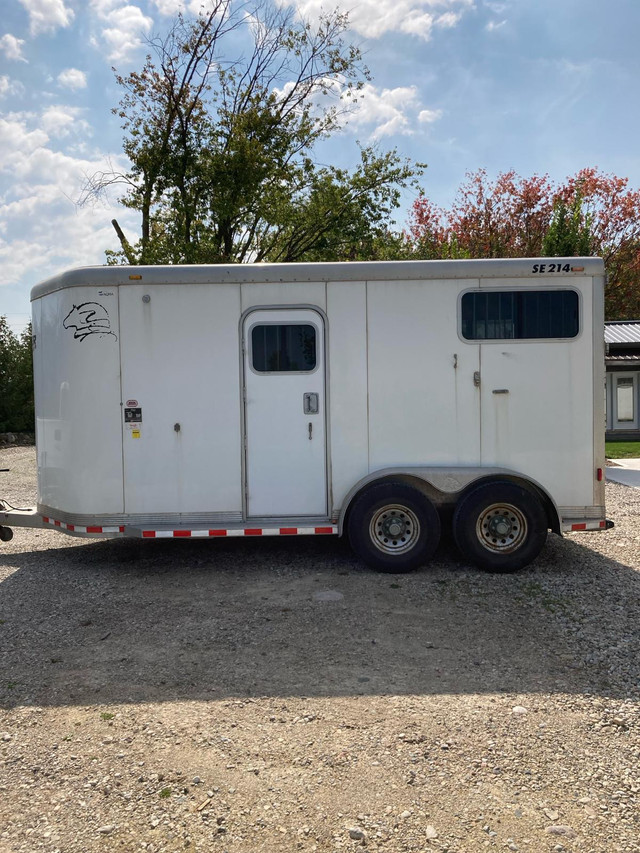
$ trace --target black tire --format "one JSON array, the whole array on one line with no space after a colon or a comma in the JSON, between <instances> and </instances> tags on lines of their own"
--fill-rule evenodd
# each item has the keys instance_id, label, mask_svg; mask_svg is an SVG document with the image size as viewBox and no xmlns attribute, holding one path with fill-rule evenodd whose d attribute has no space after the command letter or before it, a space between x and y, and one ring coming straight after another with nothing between
<instances>
[{"instance_id":1,"label":"black tire","mask_svg":"<svg viewBox=\"0 0 640 853\"><path fill-rule=\"evenodd\" d=\"M0 527L0 540L6 542L10 542L13 538L13 530L9 528L4 527Z\"/></svg>"},{"instance_id":2,"label":"black tire","mask_svg":"<svg viewBox=\"0 0 640 853\"><path fill-rule=\"evenodd\" d=\"M401 573L411 571L426 563L434 553L439 543L441 526L438 512L431 502L416 488L399 482L385 482L370 487L357 498L349 514L348 529L349 540L354 551L371 568L388 573Z\"/></svg>"},{"instance_id":3,"label":"black tire","mask_svg":"<svg viewBox=\"0 0 640 853\"><path fill-rule=\"evenodd\" d=\"M532 562L538 555L546 542L547 532L547 520L545 511L537 496L525 488L507 481L495 481L478 486L462 498L455 509L453 520L453 531L455 542L462 553L470 562L487 571L501 573L517 571Z\"/></svg>"}]
</instances>

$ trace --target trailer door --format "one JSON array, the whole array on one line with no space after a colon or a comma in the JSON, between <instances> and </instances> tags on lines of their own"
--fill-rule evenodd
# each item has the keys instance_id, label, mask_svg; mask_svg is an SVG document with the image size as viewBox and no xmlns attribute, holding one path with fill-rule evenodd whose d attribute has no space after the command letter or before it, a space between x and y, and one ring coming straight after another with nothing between
<instances>
[{"instance_id":1,"label":"trailer door","mask_svg":"<svg viewBox=\"0 0 640 853\"><path fill-rule=\"evenodd\" d=\"M248 517L285 517L311 516L327 517L326 456L326 409L324 324L321 315L310 309L269 309L253 311L246 316L243 327L245 402L245 455L246 505Z\"/></svg>"},{"instance_id":2,"label":"trailer door","mask_svg":"<svg viewBox=\"0 0 640 853\"><path fill-rule=\"evenodd\" d=\"M483 466L498 466L516 470L537 480L547 488L560 506L583 506L592 502L594 476L593 463L593 431L594 427L591 335L583 332L586 317L590 317L591 305L588 292L578 293L579 279L574 279L570 288L553 281L536 281L534 287L493 282L484 293L464 295L478 302L476 316L488 317L483 327L476 319L476 336L482 331L485 339L481 345L481 415L482 425L481 458Z\"/></svg>"}]
</instances>

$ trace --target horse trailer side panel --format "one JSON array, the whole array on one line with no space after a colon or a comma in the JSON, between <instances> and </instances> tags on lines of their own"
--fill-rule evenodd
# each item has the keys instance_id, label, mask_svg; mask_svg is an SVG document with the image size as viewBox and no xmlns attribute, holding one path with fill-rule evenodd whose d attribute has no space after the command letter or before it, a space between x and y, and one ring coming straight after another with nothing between
<instances>
[{"instance_id":1,"label":"horse trailer side panel","mask_svg":"<svg viewBox=\"0 0 640 853\"><path fill-rule=\"evenodd\" d=\"M275 307L288 305L307 306L314 306L326 312L326 286L324 281L290 281L278 282L266 281L262 283L245 283L241 284L242 304L242 311L245 312L250 309L260 307Z\"/></svg>"},{"instance_id":2,"label":"horse trailer side panel","mask_svg":"<svg viewBox=\"0 0 640 853\"><path fill-rule=\"evenodd\" d=\"M366 284L362 282L330 282L327 287L328 341L328 401L330 416L330 452L333 507L339 509L349 489L369 472L368 437L368 386L367 363L366 296Z\"/></svg>"},{"instance_id":3,"label":"horse trailer side panel","mask_svg":"<svg viewBox=\"0 0 640 853\"><path fill-rule=\"evenodd\" d=\"M150 285L129 285L121 288L122 384L125 423L124 428L125 507L126 513L229 513L242 517L240 360L238 334L240 311L239 289L236 285L210 284Z\"/></svg>"},{"instance_id":4,"label":"horse trailer side panel","mask_svg":"<svg viewBox=\"0 0 640 853\"><path fill-rule=\"evenodd\" d=\"M38 309L34 312L36 349L35 389L38 443L39 501L41 506L70 513L90 514L117 513L123 511L122 446L120 391L120 362L117 288L75 287L51 293L38 300Z\"/></svg>"},{"instance_id":5,"label":"horse trailer side panel","mask_svg":"<svg viewBox=\"0 0 640 853\"><path fill-rule=\"evenodd\" d=\"M368 282L368 302L370 457L370 470L400 465L478 465L480 448L479 393L474 381L478 368L478 345L461 342L457 334L458 291L466 283L446 280ZM477 280L468 282L469 287L477 287Z\"/></svg>"}]
</instances>

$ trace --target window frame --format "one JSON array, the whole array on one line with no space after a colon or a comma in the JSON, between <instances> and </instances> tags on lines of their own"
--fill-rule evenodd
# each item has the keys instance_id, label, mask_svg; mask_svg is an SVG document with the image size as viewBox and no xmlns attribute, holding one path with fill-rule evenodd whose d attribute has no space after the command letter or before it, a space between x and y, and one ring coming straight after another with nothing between
<instances>
[{"instance_id":1,"label":"window frame","mask_svg":"<svg viewBox=\"0 0 640 853\"><path fill-rule=\"evenodd\" d=\"M463 343L475 345L480 344L525 344L570 343L578 341L584 332L583 315L583 297L581 291L574 287L545 286L540 282L535 281L535 286L509 285L502 286L495 284L488 286L470 287L459 292L457 307L457 333L459 338ZM576 335L571 337L532 337L522 338L518 337L506 338L468 338L464 336L462 325L462 298L469 293L487 294L492 293L504 294L514 292L570 292L576 294L578 301L578 330Z\"/></svg>"},{"instance_id":2,"label":"window frame","mask_svg":"<svg viewBox=\"0 0 640 853\"><path fill-rule=\"evenodd\" d=\"M632 371L620 370L611 373L612 379L611 387L612 407L612 430L623 431L634 431L640 428L640 371ZM630 420L620 421L618 415L618 383L619 379L624 379L631 380L631 387L632 391L631 398L633 410L633 418Z\"/></svg>"},{"instance_id":3,"label":"window frame","mask_svg":"<svg viewBox=\"0 0 640 853\"><path fill-rule=\"evenodd\" d=\"M248 365L250 370L255 374L261 376L308 376L317 372L320 366L320 360L318 357L318 342L320 339L321 331L319 327L315 322L308 320L303 322L299 322L276 320L268 321L258 321L250 324L246 332L248 348ZM314 329L315 337L315 365L313 369L309 370L281 371L262 371L255 368L253 358L253 333L255 328L265 326L310 326Z\"/></svg>"}]
</instances>

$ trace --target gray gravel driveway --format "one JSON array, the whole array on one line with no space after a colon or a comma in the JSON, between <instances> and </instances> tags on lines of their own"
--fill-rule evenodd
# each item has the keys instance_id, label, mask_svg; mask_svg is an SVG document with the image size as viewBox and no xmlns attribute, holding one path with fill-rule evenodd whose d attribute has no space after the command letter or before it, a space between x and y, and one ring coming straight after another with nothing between
<instances>
[{"instance_id":1,"label":"gray gravel driveway","mask_svg":"<svg viewBox=\"0 0 640 853\"><path fill-rule=\"evenodd\" d=\"M527 570L512 576L489 576L466 565L449 540L442 543L432 566L411 575L392 577L365 571L344 544L331 538L209 541L87 541L47 530L16 530L14 541L0 545L0 851L8 851L251 851L424 850L639 851L640 733L640 491L608 483L608 515L617 522L614 531L550 538L540 558ZM0 452L0 466L13 468L4 495L15 503L34 502L34 450L14 448Z\"/></svg>"}]
</instances>

